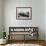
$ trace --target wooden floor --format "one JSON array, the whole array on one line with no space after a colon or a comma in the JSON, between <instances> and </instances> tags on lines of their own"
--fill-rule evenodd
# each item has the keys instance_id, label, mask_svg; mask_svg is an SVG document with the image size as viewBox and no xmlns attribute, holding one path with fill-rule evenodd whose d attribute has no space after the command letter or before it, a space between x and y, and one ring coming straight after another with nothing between
<instances>
[{"instance_id":1,"label":"wooden floor","mask_svg":"<svg viewBox=\"0 0 46 46\"><path fill-rule=\"evenodd\" d=\"M7 44L3 45L0 45L1 46L5 46L9 44L38 44L44 46L46 46L46 42L43 40L8 40Z\"/></svg>"}]
</instances>

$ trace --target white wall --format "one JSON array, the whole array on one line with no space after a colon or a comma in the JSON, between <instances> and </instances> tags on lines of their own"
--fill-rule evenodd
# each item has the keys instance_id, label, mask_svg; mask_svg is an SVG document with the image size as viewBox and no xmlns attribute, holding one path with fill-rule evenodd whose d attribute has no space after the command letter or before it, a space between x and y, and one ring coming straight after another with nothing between
<instances>
[{"instance_id":1,"label":"white wall","mask_svg":"<svg viewBox=\"0 0 46 46\"><path fill-rule=\"evenodd\" d=\"M45 12L44 7L44 1L42 0L4 0L4 20L5 32L6 30L8 36L9 32L9 27L11 26L15 27L13 26L17 27L15 26L19 27L17 26L21 27L19 26L27 26L25 27L29 26L28 27L34 26L39 27L39 38L41 39L45 39L45 19L43 18L45 18L44 14L45 16L44 10ZM16 20L16 7L32 7L32 20Z\"/></svg>"},{"instance_id":2,"label":"white wall","mask_svg":"<svg viewBox=\"0 0 46 46\"><path fill-rule=\"evenodd\" d=\"M32 11L33 9L32 16L33 16L32 19L33 17L32 22L32 26L36 26L39 27L39 38L41 39L45 39L45 5L44 0L33 0L32 3L33 1L32 6Z\"/></svg>"},{"instance_id":3,"label":"white wall","mask_svg":"<svg viewBox=\"0 0 46 46\"><path fill-rule=\"evenodd\" d=\"M2 9L1 10L2 6L2 1L0 0L0 28L1 26L1 21Z\"/></svg>"},{"instance_id":4,"label":"white wall","mask_svg":"<svg viewBox=\"0 0 46 46\"><path fill-rule=\"evenodd\" d=\"M46 39L46 0L45 1L45 41Z\"/></svg>"},{"instance_id":5,"label":"white wall","mask_svg":"<svg viewBox=\"0 0 46 46\"><path fill-rule=\"evenodd\" d=\"M0 0L0 39L2 36L2 0Z\"/></svg>"}]
</instances>

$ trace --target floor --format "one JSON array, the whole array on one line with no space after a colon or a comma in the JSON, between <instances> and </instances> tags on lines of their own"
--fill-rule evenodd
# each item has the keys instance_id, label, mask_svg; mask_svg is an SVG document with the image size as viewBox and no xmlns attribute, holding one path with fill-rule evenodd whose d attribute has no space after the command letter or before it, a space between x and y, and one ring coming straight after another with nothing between
<instances>
[{"instance_id":1,"label":"floor","mask_svg":"<svg viewBox=\"0 0 46 46\"><path fill-rule=\"evenodd\" d=\"M29 44L23 44L25 43L19 44L21 43L15 44L14 43L12 44L0 45L1 46L43 46L39 44L31 44L27 43Z\"/></svg>"},{"instance_id":2,"label":"floor","mask_svg":"<svg viewBox=\"0 0 46 46\"><path fill-rule=\"evenodd\" d=\"M4 45L0 45L1 46L46 46L46 42L41 40L35 41L37 40L28 40L24 41L20 40L22 41L18 40L20 41L16 40L18 41L13 40L11 41L12 40L8 41L8 43Z\"/></svg>"}]
</instances>

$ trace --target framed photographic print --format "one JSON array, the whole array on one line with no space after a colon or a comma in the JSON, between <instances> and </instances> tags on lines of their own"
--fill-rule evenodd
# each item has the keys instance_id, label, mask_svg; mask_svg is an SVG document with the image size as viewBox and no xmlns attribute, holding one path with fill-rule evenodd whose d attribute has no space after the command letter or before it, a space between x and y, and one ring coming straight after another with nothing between
<instances>
[{"instance_id":1,"label":"framed photographic print","mask_svg":"<svg viewBox=\"0 0 46 46\"><path fill-rule=\"evenodd\" d=\"M32 18L32 7L16 7L16 19L19 20L31 20Z\"/></svg>"}]
</instances>

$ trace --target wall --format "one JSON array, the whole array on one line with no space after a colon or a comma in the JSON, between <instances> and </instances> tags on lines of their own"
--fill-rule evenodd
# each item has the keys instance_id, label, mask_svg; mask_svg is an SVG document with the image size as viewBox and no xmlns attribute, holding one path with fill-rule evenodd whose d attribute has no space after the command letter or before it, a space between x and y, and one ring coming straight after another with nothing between
<instances>
[{"instance_id":1,"label":"wall","mask_svg":"<svg viewBox=\"0 0 46 46\"><path fill-rule=\"evenodd\" d=\"M39 28L39 38L41 39L45 39L45 5L44 0L33 0L35 1L31 1L33 2L32 5L33 9L32 7L33 10L32 14L33 12L32 16L33 15L32 19L33 17L32 22L32 26L38 26Z\"/></svg>"},{"instance_id":2,"label":"wall","mask_svg":"<svg viewBox=\"0 0 46 46\"><path fill-rule=\"evenodd\" d=\"M46 39L46 0L45 1L45 41Z\"/></svg>"},{"instance_id":3,"label":"wall","mask_svg":"<svg viewBox=\"0 0 46 46\"><path fill-rule=\"evenodd\" d=\"M39 27L39 39L45 39L45 29L44 31L45 27L45 19L43 18L45 18L44 14L45 16L44 11L45 11L44 8L44 1L42 0L4 0L4 20L5 32L6 30L8 36L9 32L9 27L11 26L15 27L13 26L17 27L24 26L28 27L27 26L29 27L34 26ZM32 7L32 20L16 20L16 7Z\"/></svg>"},{"instance_id":4,"label":"wall","mask_svg":"<svg viewBox=\"0 0 46 46\"><path fill-rule=\"evenodd\" d=\"M0 0L0 38L2 38L2 0Z\"/></svg>"}]
</instances>

